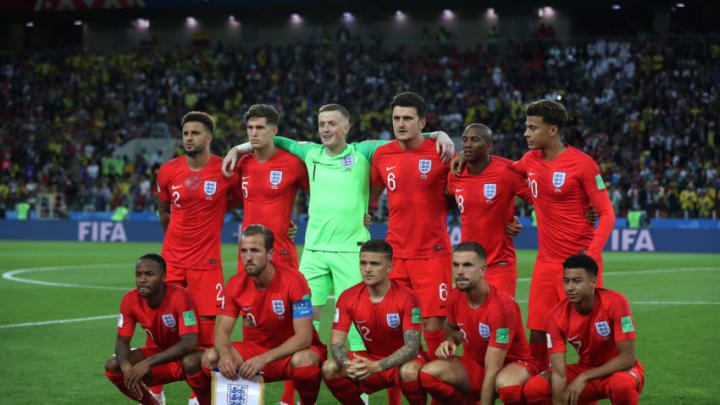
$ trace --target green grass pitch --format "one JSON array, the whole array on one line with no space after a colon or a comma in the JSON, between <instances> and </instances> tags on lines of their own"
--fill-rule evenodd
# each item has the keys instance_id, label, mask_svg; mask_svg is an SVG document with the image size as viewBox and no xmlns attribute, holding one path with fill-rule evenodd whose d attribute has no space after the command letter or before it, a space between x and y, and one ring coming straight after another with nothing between
<instances>
[{"instance_id":1,"label":"green grass pitch","mask_svg":"<svg viewBox=\"0 0 720 405\"><path fill-rule=\"evenodd\" d=\"M121 298L125 291L134 287L134 262L142 253L159 252L160 243L99 244L66 242L4 242L0 243L0 298L0 404L61 404L132 403L107 381L103 373L104 362L114 349L116 318ZM720 359L720 255L644 253L605 253L605 286L622 292L630 300L637 327L636 351L646 370L646 385L641 397L641 404L716 404L720 395L720 369L717 364ZM534 251L518 251L519 279L517 293L521 308L525 310ZM186 404L190 390L184 382L166 386L167 404ZM226 278L236 272L237 246L223 245L223 256ZM267 404L278 403L282 388L282 383L266 384ZM329 317L332 313L330 302L325 312L320 335L325 343L329 337ZM335 400L323 384L317 404L335 404ZM100 316L105 318L65 323L35 324L41 322ZM371 395L371 403L380 404L387 402L383 392ZM144 341L141 331L135 334L133 345L140 346ZM33 285L26 280L42 282Z\"/></svg>"}]
</instances>

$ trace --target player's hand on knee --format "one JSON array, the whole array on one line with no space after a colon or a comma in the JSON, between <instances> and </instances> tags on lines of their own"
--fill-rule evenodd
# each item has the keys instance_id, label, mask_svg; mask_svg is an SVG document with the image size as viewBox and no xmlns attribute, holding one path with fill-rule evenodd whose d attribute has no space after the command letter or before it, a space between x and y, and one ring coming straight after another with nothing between
<instances>
[{"instance_id":1,"label":"player's hand on knee","mask_svg":"<svg viewBox=\"0 0 720 405\"><path fill-rule=\"evenodd\" d=\"M221 356L217 364L218 369L221 374L225 377L229 379L237 379L237 365L235 359L230 354L225 356Z\"/></svg>"},{"instance_id":2,"label":"player's hand on knee","mask_svg":"<svg viewBox=\"0 0 720 405\"><path fill-rule=\"evenodd\" d=\"M452 342L446 340L440 344L437 348L435 352L435 357L442 359L447 359L455 354L456 349L457 345Z\"/></svg>"},{"instance_id":3,"label":"player's hand on knee","mask_svg":"<svg viewBox=\"0 0 720 405\"><path fill-rule=\"evenodd\" d=\"M131 367L128 373L124 374L125 378L125 384L134 396L138 399L142 399L141 379L150 372L151 367L146 361L141 361Z\"/></svg>"},{"instance_id":4,"label":"player's hand on knee","mask_svg":"<svg viewBox=\"0 0 720 405\"><path fill-rule=\"evenodd\" d=\"M267 362L263 359L262 354L248 359L240 365L238 373L242 378L249 379L253 378L256 375L266 366Z\"/></svg>"},{"instance_id":5,"label":"player's hand on knee","mask_svg":"<svg viewBox=\"0 0 720 405\"><path fill-rule=\"evenodd\" d=\"M568 386L566 390L567 402L570 405L576 405L583 390L586 384L586 380L584 376L580 374Z\"/></svg>"}]
</instances>

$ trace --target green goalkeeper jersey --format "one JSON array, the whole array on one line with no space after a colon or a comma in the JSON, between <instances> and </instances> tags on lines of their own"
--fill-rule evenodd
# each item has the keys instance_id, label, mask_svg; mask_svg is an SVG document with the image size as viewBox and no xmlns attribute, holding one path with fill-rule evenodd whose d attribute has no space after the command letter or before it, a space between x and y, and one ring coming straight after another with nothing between
<instances>
[{"instance_id":1,"label":"green goalkeeper jersey","mask_svg":"<svg viewBox=\"0 0 720 405\"><path fill-rule=\"evenodd\" d=\"M340 252L359 252L361 243L370 239L369 231L364 225L364 217L368 210L369 186L372 156L377 148L388 141L367 141L347 144L340 154L330 157L323 144L299 142L286 138L275 136L274 141L275 145L302 159L307 168L310 186L309 217L305 239L305 249Z\"/></svg>"}]
</instances>

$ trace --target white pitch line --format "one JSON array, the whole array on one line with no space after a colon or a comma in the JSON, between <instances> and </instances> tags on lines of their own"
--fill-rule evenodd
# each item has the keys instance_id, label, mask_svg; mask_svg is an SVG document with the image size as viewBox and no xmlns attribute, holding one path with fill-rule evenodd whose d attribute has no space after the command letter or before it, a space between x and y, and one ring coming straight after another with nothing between
<instances>
[{"instance_id":1,"label":"white pitch line","mask_svg":"<svg viewBox=\"0 0 720 405\"><path fill-rule=\"evenodd\" d=\"M67 319L56 320L36 322L32 322L13 324L0 325L0 329L16 328L20 327L37 326L57 324L63 324L68 323L89 321L105 319L113 318L117 318L119 314L113 314L111 315L106 315L90 317Z\"/></svg>"},{"instance_id":2,"label":"white pitch line","mask_svg":"<svg viewBox=\"0 0 720 405\"><path fill-rule=\"evenodd\" d=\"M125 266L124 264L102 264L100 265L80 265L58 266L32 268L18 269L6 272L2 274L3 279L24 283L46 286L80 288L127 291L130 288L125 287L103 286L87 285L67 283L60 283L36 280L17 277L14 275L38 271L53 271L91 268L107 268Z\"/></svg>"}]
</instances>

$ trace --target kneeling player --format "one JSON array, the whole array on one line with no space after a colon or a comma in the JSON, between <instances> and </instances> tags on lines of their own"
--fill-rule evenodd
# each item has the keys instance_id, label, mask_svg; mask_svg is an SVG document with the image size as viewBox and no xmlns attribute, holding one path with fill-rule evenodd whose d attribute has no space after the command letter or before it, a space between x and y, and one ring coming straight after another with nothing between
<instances>
[{"instance_id":1,"label":"kneeling player","mask_svg":"<svg viewBox=\"0 0 720 405\"><path fill-rule=\"evenodd\" d=\"M535 372L518 305L508 293L501 293L493 286L488 284L483 277L487 267L485 249L475 242L463 242L456 247L453 254L453 267L457 289L450 297L445 341L438 347L436 354L439 359L429 363L422 368L420 375L421 384L436 401L445 404L479 400L482 405L492 404L496 394L504 404L522 404L522 386ZM461 358L454 357L459 344L464 344L464 352Z\"/></svg>"},{"instance_id":2,"label":"kneeling player","mask_svg":"<svg viewBox=\"0 0 720 405\"><path fill-rule=\"evenodd\" d=\"M245 272L233 276L228 282L226 288L226 301L218 320L215 335L215 346L207 351L203 358L203 365L207 367L217 366L221 374L227 378L234 379L238 376L248 379L262 371L265 382L270 382L291 379L300 395L302 405L315 404L321 380L320 366L326 357L327 349L321 342L312 324L312 308L309 288L301 273L275 269L272 263L274 237L271 231L261 225L250 225L242 232L241 245L241 258ZM243 341L231 343L230 337L239 315L243 316L244 332Z\"/></svg>"},{"instance_id":3,"label":"kneeling player","mask_svg":"<svg viewBox=\"0 0 720 405\"><path fill-rule=\"evenodd\" d=\"M360 251L360 270L363 281L343 292L337 302L331 338L331 348L334 358L326 361L322 369L324 381L335 397L343 404L362 405L361 393L372 393L385 388L399 386L410 404L426 404L426 395L419 386L418 372L427 359L425 353L419 350L422 320L419 302L410 289L389 278L392 267L392 247L384 240L370 240L363 244ZM366 350L348 352L345 347L348 330L353 322L363 338Z\"/></svg>"},{"instance_id":4,"label":"kneeling player","mask_svg":"<svg viewBox=\"0 0 720 405\"><path fill-rule=\"evenodd\" d=\"M158 385L182 380L186 380L196 394L199 402L203 404L210 404L210 394L209 383L201 371L201 358L202 352L198 350L198 329L196 309L189 292L181 287L165 283L166 263L159 254L146 254L136 262L135 271L137 289L131 290L123 297L117 331L116 353L107 360L105 368L106 377L124 394L146 405L154 405L159 403L144 386ZM136 323L139 323L155 346L142 347L138 349L129 349Z\"/></svg>"},{"instance_id":5,"label":"kneeling player","mask_svg":"<svg viewBox=\"0 0 720 405\"><path fill-rule=\"evenodd\" d=\"M585 404L608 397L612 404L637 404L644 384L644 369L635 356L635 328L627 299L621 293L596 287L598 266L594 259L585 255L576 255L568 258L563 264L564 270L563 281L566 298L552 309L546 321L552 370L532 378L525 384L524 391L526 401L532 404ZM574 345L579 357L578 363L566 365L566 342Z\"/></svg>"}]
</instances>

